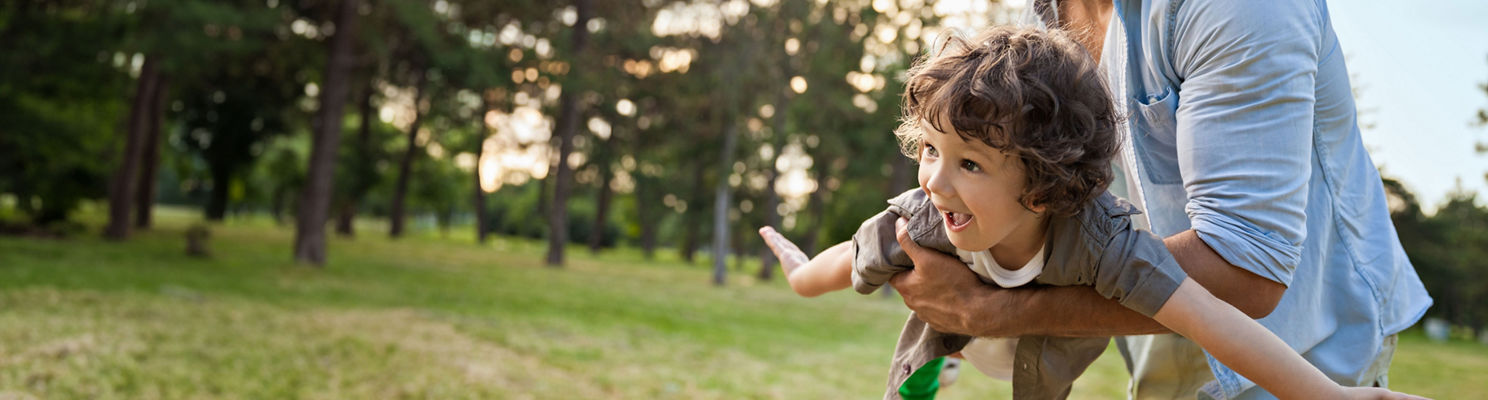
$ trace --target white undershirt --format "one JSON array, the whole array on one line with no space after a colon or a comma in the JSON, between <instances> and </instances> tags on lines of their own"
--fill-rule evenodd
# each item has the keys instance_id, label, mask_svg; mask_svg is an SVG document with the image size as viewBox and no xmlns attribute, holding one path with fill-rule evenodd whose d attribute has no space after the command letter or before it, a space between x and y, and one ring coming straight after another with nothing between
<instances>
[{"instance_id":1,"label":"white undershirt","mask_svg":"<svg viewBox=\"0 0 1488 400\"><path fill-rule=\"evenodd\" d=\"M1036 255L1021 268L1014 270L1002 268L991 255L990 250L974 252L957 249L958 257L979 276L985 281L1006 288L1021 286L1030 282L1041 273L1044 267L1045 250L1046 246L1041 246Z\"/></svg>"},{"instance_id":2,"label":"white undershirt","mask_svg":"<svg viewBox=\"0 0 1488 400\"><path fill-rule=\"evenodd\" d=\"M1046 246L1042 246L1031 260L1021 268L1014 270L1002 268L987 250L976 252L957 250L958 255L965 264L985 282L991 283L1006 288L1021 286L1034 280L1044 270ZM1012 381L1014 358L1018 338L997 338L977 337L970 341L962 351L962 356L979 371L990 377L1003 380Z\"/></svg>"}]
</instances>

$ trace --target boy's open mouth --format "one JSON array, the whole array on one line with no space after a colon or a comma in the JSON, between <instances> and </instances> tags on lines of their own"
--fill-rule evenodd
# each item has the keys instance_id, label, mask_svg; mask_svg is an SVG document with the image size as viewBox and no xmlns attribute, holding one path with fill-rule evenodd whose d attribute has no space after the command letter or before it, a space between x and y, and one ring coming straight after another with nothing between
<instances>
[{"instance_id":1,"label":"boy's open mouth","mask_svg":"<svg viewBox=\"0 0 1488 400\"><path fill-rule=\"evenodd\" d=\"M965 229L970 224L974 217L973 215L969 214L953 212L944 212L944 218L948 228L951 232L958 232Z\"/></svg>"}]
</instances>

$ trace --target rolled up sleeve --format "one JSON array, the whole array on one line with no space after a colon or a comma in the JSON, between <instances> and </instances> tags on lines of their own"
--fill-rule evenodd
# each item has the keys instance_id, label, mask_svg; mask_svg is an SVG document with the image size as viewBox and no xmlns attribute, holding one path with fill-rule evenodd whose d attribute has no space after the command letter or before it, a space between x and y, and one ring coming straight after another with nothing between
<instances>
[{"instance_id":1,"label":"rolled up sleeve","mask_svg":"<svg viewBox=\"0 0 1488 400\"><path fill-rule=\"evenodd\" d=\"M1305 210L1311 169L1316 72L1319 60L1322 14L1313 1L1285 1L1259 6L1249 1L1225 0L1185 3L1171 37L1174 70L1180 78L1180 100L1176 114L1176 143L1179 166L1188 199L1185 210L1197 235L1229 263L1288 286L1300 256L1301 244L1305 238ZM1292 7L1297 9L1278 11L1276 7Z\"/></svg>"},{"instance_id":2,"label":"rolled up sleeve","mask_svg":"<svg viewBox=\"0 0 1488 400\"><path fill-rule=\"evenodd\" d=\"M855 251L853 262L852 284L855 290L863 294L870 294L888 282L896 274L913 268L912 261L899 244L896 235L896 223L901 217L910 218L914 216L914 211L924 206L928 199L920 189L911 189L889 200L888 209L863 222L852 238Z\"/></svg>"},{"instance_id":3,"label":"rolled up sleeve","mask_svg":"<svg viewBox=\"0 0 1488 400\"><path fill-rule=\"evenodd\" d=\"M1091 267L1092 285L1101 296L1114 300L1126 307L1152 318L1169 299L1187 275L1178 265L1160 238L1148 231L1125 229L1116 233L1104 248L1098 265Z\"/></svg>"},{"instance_id":4,"label":"rolled up sleeve","mask_svg":"<svg viewBox=\"0 0 1488 400\"><path fill-rule=\"evenodd\" d=\"M853 236L853 243L855 251L853 262L852 284L856 291L863 294L870 294L888 282L893 275L910 269L912 262L897 241L895 230L895 222L900 216L890 211L884 211L864 222Z\"/></svg>"}]
</instances>

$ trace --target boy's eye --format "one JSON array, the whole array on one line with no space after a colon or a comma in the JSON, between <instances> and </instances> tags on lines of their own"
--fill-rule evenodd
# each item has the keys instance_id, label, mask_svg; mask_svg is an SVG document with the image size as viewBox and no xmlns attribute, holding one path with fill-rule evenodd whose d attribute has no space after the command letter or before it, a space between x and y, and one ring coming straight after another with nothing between
<instances>
[{"instance_id":1,"label":"boy's eye","mask_svg":"<svg viewBox=\"0 0 1488 400\"><path fill-rule=\"evenodd\" d=\"M963 161L961 166L965 169L972 172L976 172L981 170L980 166L976 163L968 160L967 161Z\"/></svg>"},{"instance_id":2,"label":"boy's eye","mask_svg":"<svg viewBox=\"0 0 1488 400\"><path fill-rule=\"evenodd\" d=\"M929 157L939 157L938 151L933 145L925 144L925 154Z\"/></svg>"}]
</instances>

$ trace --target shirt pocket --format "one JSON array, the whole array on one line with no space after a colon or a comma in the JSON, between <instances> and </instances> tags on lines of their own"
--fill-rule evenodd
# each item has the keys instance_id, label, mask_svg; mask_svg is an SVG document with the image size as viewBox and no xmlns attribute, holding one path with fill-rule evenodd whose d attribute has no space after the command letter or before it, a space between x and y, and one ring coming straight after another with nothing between
<instances>
[{"instance_id":1,"label":"shirt pocket","mask_svg":"<svg viewBox=\"0 0 1488 400\"><path fill-rule=\"evenodd\" d=\"M1150 182L1157 184L1180 184L1182 179L1177 156L1176 141L1176 110L1178 103L1178 93L1168 88L1158 95L1142 96L1131 99L1134 111L1131 122L1132 130L1131 134L1135 152L1142 162L1142 171Z\"/></svg>"}]
</instances>

